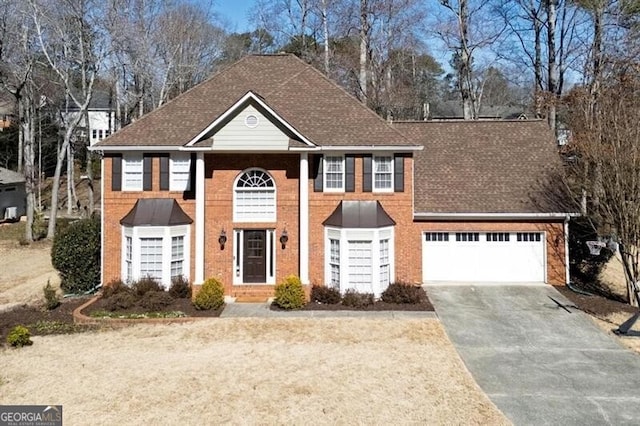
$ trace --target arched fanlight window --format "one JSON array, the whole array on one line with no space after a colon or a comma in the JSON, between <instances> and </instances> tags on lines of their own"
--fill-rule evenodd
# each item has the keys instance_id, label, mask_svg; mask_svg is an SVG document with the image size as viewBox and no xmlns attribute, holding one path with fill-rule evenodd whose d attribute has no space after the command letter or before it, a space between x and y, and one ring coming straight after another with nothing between
<instances>
[{"instance_id":1,"label":"arched fanlight window","mask_svg":"<svg viewBox=\"0 0 640 426\"><path fill-rule=\"evenodd\" d=\"M240 174L236 180L234 187L234 221L239 222L272 222L276 220L276 200L275 183L273 179L266 171L259 169L249 169Z\"/></svg>"}]
</instances>

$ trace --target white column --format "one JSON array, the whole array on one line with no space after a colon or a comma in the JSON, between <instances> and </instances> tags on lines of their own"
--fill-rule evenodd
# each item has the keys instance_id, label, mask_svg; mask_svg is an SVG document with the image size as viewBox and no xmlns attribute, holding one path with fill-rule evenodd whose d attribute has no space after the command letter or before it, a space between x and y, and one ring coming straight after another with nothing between
<instances>
[{"instance_id":1,"label":"white column","mask_svg":"<svg viewBox=\"0 0 640 426\"><path fill-rule=\"evenodd\" d=\"M303 284L309 284L309 181L308 153L304 152L300 154L299 192L299 211L300 215L299 222L299 250L300 278Z\"/></svg>"},{"instance_id":2,"label":"white column","mask_svg":"<svg viewBox=\"0 0 640 426\"><path fill-rule=\"evenodd\" d=\"M568 285L570 284L570 277L569 260L570 262L569 255L569 223L570 217L567 215L564 221L564 234L565 268L565 284Z\"/></svg>"},{"instance_id":3,"label":"white column","mask_svg":"<svg viewBox=\"0 0 640 426\"><path fill-rule=\"evenodd\" d=\"M194 284L202 284L204 281L204 267L205 219L205 170L204 153L198 151L196 162L196 197L195 230L195 275Z\"/></svg>"}]
</instances>

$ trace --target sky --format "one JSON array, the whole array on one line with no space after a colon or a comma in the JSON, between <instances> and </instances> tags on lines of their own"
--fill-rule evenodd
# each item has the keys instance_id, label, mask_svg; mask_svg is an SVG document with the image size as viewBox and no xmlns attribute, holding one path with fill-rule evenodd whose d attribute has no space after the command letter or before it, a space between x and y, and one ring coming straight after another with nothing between
<instances>
[{"instance_id":1,"label":"sky","mask_svg":"<svg viewBox=\"0 0 640 426\"><path fill-rule=\"evenodd\" d=\"M244 32L250 29L250 25L248 21L248 14L250 10L255 4L255 0L218 0L214 2L214 10L221 15L224 19L228 21L230 25L230 30L240 32Z\"/></svg>"}]
</instances>

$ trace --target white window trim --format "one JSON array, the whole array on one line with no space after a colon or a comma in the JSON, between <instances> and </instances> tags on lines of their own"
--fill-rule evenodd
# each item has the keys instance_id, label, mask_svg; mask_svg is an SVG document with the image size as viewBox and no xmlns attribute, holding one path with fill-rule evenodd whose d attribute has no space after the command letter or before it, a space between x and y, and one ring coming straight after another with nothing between
<instances>
[{"instance_id":1,"label":"white window trim","mask_svg":"<svg viewBox=\"0 0 640 426\"><path fill-rule=\"evenodd\" d=\"M372 191L375 192L390 193L394 192L394 171L395 173L394 166L394 155L391 153L377 153L372 156L372 172L371 176L372 184ZM376 187L376 167L377 159L383 157L390 157L390 174L391 178L390 183L391 183L389 188L380 188Z\"/></svg>"},{"instance_id":2,"label":"white window trim","mask_svg":"<svg viewBox=\"0 0 640 426\"><path fill-rule=\"evenodd\" d=\"M243 283L244 247L244 229L235 229L233 235L233 285L260 285L260 283ZM276 243L276 235L274 229L266 229L266 258L265 262L266 274L266 284L271 285L276 284L277 262L276 264L278 243Z\"/></svg>"},{"instance_id":3,"label":"white window trim","mask_svg":"<svg viewBox=\"0 0 640 426\"><path fill-rule=\"evenodd\" d=\"M175 153L171 154L169 164L169 182L170 180L169 189L171 191L186 191L190 190L191 184L191 178L190 174L191 170L191 157L189 153ZM179 170L174 163L174 161L187 161L186 173L184 170ZM187 179L186 183L181 181L175 181L178 174L182 177L185 173L187 175Z\"/></svg>"},{"instance_id":4,"label":"white window trim","mask_svg":"<svg viewBox=\"0 0 640 426\"><path fill-rule=\"evenodd\" d=\"M162 252L162 278L161 282L167 290L171 283L171 260L172 254L171 239L175 236L184 236L184 242L183 275L188 281L190 278L190 225L178 225L176 226L152 226L122 227L122 236L121 240L122 244L121 255L122 262L121 277L126 277L131 281L135 281L143 278L140 273L141 249L140 238L162 238L163 251ZM126 246L126 237L132 237L132 277L127 277Z\"/></svg>"},{"instance_id":5,"label":"white window trim","mask_svg":"<svg viewBox=\"0 0 640 426\"><path fill-rule=\"evenodd\" d=\"M341 228L325 227L324 243L325 255L324 267L325 275L325 285L330 286L331 269L330 258L330 239L335 239L340 241L340 290L342 294L350 287L348 281L348 248L349 241L371 241L372 265L372 291L375 297L378 299L386 288L381 288L380 281L380 240L389 239L389 283L395 282L395 233L393 227L373 228Z\"/></svg>"},{"instance_id":6,"label":"white window trim","mask_svg":"<svg viewBox=\"0 0 640 426\"><path fill-rule=\"evenodd\" d=\"M277 196L277 189L275 179L270 173L263 169L259 168L250 168L242 171L236 178L233 185L233 221L240 223L251 223L260 222L262 223L277 222L277 211L278 207ZM251 189L238 188L237 185L241 177L246 173L252 171L259 171L265 173L272 181L274 185L273 188L253 188L257 191L272 192L273 194L274 205L273 212L263 215L250 216L240 217L238 214L238 192L249 192Z\"/></svg>"},{"instance_id":7,"label":"white window trim","mask_svg":"<svg viewBox=\"0 0 640 426\"><path fill-rule=\"evenodd\" d=\"M323 166L323 191L326 192L337 192L335 193L345 192L346 171L345 154L326 154L324 157L322 162ZM326 161L328 157L339 158L341 159L341 187L337 188L328 188L327 183L327 178L328 174L327 170L328 166L328 162Z\"/></svg>"},{"instance_id":8,"label":"white window trim","mask_svg":"<svg viewBox=\"0 0 640 426\"><path fill-rule=\"evenodd\" d=\"M142 153L133 153L122 156L122 191L143 191L144 171L144 161ZM140 176L140 181L139 186L132 186L128 184L127 174L132 173L133 161L140 162L140 166L139 170Z\"/></svg>"}]
</instances>

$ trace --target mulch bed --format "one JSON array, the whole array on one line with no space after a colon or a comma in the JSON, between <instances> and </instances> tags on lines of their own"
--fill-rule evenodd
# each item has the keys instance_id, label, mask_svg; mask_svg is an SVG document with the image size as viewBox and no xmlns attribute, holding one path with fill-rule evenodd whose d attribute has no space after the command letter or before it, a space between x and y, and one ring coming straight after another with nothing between
<instances>
[{"instance_id":1,"label":"mulch bed","mask_svg":"<svg viewBox=\"0 0 640 426\"><path fill-rule=\"evenodd\" d=\"M162 310L162 312L172 312L179 311L183 313L188 317L219 317L224 307L217 310L196 310L190 298L175 298L173 303ZM82 311L83 315L91 316L91 312L106 311L107 300L101 298ZM124 315L137 314L143 314L148 311L141 307L136 306L129 309L121 309L113 312L115 313Z\"/></svg>"},{"instance_id":2,"label":"mulch bed","mask_svg":"<svg viewBox=\"0 0 640 426\"><path fill-rule=\"evenodd\" d=\"M631 314L638 312L638 308L633 307L627 304L605 298L601 296L595 295L590 296L577 293L567 287L559 286L555 288L577 306L581 310L594 316L602 318L613 313L623 312Z\"/></svg>"},{"instance_id":3,"label":"mulch bed","mask_svg":"<svg viewBox=\"0 0 640 426\"><path fill-rule=\"evenodd\" d=\"M309 302L302 308L299 310L312 311L434 311L433 307L429 301L418 304L397 304L378 301L371 305L361 308L357 308L340 304L321 304L313 302ZM280 311L285 311L281 308L273 303L269 306L271 310Z\"/></svg>"},{"instance_id":4,"label":"mulch bed","mask_svg":"<svg viewBox=\"0 0 640 426\"><path fill-rule=\"evenodd\" d=\"M26 326L30 331L32 335L41 335L67 333L79 331L84 327L74 325L72 312L90 298L83 297L63 300L60 306L52 310L47 310L43 307L39 307L24 305L8 311L0 313L0 346L6 343L6 339L8 334L12 328L18 325ZM42 324L46 322L50 324Z\"/></svg>"}]
</instances>

